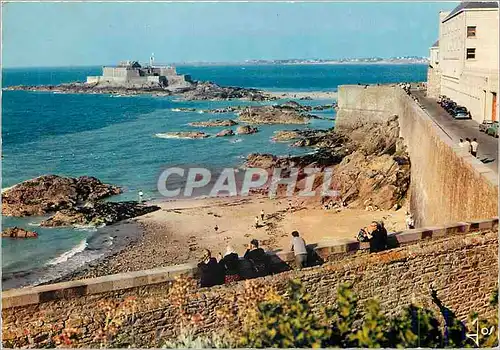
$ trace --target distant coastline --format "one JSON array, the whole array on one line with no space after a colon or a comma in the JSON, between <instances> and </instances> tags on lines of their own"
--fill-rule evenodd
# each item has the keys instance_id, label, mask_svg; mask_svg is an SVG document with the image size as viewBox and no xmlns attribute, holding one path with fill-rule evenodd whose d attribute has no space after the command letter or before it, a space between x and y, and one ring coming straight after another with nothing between
<instances>
[{"instance_id":1,"label":"distant coastline","mask_svg":"<svg viewBox=\"0 0 500 350\"><path fill-rule=\"evenodd\" d=\"M296 59L274 60L248 60L241 62L179 62L174 64L177 66L239 66L278 65L346 65L350 64L361 65L384 64L384 65L393 64L401 65L402 64L428 64L429 62L428 58L424 57L397 57L395 58L359 58L331 60L327 59Z\"/></svg>"},{"instance_id":2,"label":"distant coastline","mask_svg":"<svg viewBox=\"0 0 500 350\"><path fill-rule=\"evenodd\" d=\"M428 64L429 62L428 58L422 57L418 57L414 58L389 58L385 59L373 58L369 58L337 60L309 60L305 59L275 60L249 60L241 62L175 62L171 64L178 67L193 66L197 67L210 66L267 66L272 65L277 66L281 65L285 66L294 65L403 65L407 64L424 65ZM12 70L27 69L50 68L65 68L69 69L94 68L101 68L107 64L90 64L92 65L46 66L32 66L28 67L20 66L4 66L3 69Z\"/></svg>"}]
</instances>

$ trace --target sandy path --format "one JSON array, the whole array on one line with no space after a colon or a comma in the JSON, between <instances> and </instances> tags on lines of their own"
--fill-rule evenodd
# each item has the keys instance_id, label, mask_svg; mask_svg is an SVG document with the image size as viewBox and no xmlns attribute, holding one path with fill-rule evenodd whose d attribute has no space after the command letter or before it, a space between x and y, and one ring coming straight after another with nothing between
<instances>
[{"instance_id":1,"label":"sandy path","mask_svg":"<svg viewBox=\"0 0 500 350\"><path fill-rule=\"evenodd\" d=\"M213 255L225 252L227 245L231 245L241 256L245 253L247 243L254 238L258 239L265 250L283 249L288 251L290 243L290 233L297 229L308 243L320 243L352 239L359 229L367 225L373 220L384 220L388 231L400 230L404 228L404 208L397 211L368 211L357 209L345 209L340 212L322 210L322 209L301 207L301 201L292 200L293 211L288 211L289 203L288 199L271 199L264 197L251 198L226 198L194 200L183 200L155 203L160 206L160 210L135 219L144 230L144 236L117 254L70 278L72 279L94 277L108 274L147 269L181 263L198 261L206 248L211 250ZM260 227L255 229L255 217L260 215L262 209L265 213L265 220L260 222ZM218 232L213 228L218 225Z\"/></svg>"}]
</instances>

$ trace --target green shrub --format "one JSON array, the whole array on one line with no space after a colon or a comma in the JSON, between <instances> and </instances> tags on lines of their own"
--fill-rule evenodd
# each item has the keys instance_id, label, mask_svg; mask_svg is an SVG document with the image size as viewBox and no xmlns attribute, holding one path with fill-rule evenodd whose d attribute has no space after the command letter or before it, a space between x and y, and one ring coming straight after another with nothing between
<instances>
[{"instance_id":1,"label":"green shrub","mask_svg":"<svg viewBox=\"0 0 500 350\"><path fill-rule=\"evenodd\" d=\"M288 348L347 347L384 348L388 347L409 348L468 347L475 345L465 338L465 327L455 316L452 311L443 306L438 300L435 291L431 296L445 318L445 327L442 326L433 312L420 306L411 305L406 308L396 317L389 318L382 313L379 303L375 300L367 300L360 311L358 300L349 285L344 284L338 285L336 304L332 307L323 307L321 313L313 312L310 297L299 281L290 281L287 293L283 296L278 295L275 291L257 284L248 284L249 292L244 292L232 306L236 306L238 313L224 313L230 327L225 331L221 329L212 338L194 337L192 333L184 333L176 341L164 343L163 347L174 348L212 348L243 347L262 348L267 347ZM480 328L487 327L495 330L492 334L482 339L480 346L493 347L498 345L496 338L498 321L494 320L478 320ZM492 307L498 302L498 290L492 297ZM239 328L233 326L237 324L246 326ZM257 302L256 290L260 296Z\"/></svg>"},{"instance_id":2,"label":"green shrub","mask_svg":"<svg viewBox=\"0 0 500 350\"><path fill-rule=\"evenodd\" d=\"M322 318L318 317L313 313L309 304L309 295L305 293L301 284L296 281L290 281L289 290L290 297L283 302L276 301L262 302L258 307L260 312L257 326L244 334L240 339L240 346L245 347L254 347L258 348L267 347L289 348L292 347L307 347L312 348L323 347L328 341L331 335L331 329L326 318Z\"/></svg>"}]
</instances>

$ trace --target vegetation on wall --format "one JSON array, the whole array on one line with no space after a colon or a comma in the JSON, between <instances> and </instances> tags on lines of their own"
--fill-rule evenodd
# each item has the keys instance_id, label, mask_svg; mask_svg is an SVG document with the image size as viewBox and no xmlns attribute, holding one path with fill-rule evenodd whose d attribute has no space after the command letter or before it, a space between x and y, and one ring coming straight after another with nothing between
<instances>
[{"instance_id":1,"label":"vegetation on wall","mask_svg":"<svg viewBox=\"0 0 500 350\"><path fill-rule=\"evenodd\" d=\"M184 329L177 341L166 341L159 345L169 348L213 348L246 347L258 348L273 347L279 348L352 347L367 347L371 348L390 347L412 348L421 347L442 348L475 347L474 342L466 337L467 331L466 326L456 318L451 310L445 308L438 300L435 291L431 296L440 310L440 314L416 305L410 305L397 317L389 318L383 315L377 300L369 300L361 305L349 285L339 285L335 306L325 306L320 315L311 311L310 295L306 293L300 282L292 280L289 284L288 292L283 296L278 294L270 287L251 281L243 293L235 298L220 314L229 324L240 323L242 328L228 327L216 337L195 336L197 331L195 325L189 329ZM495 330L490 334L479 336L479 347L497 347L497 319L485 320L479 319L480 329L486 328ZM499 293L495 290L491 306L496 307ZM472 313L471 320L478 316Z\"/></svg>"},{"instance_id":2,"label":"vegetation on wall","mask_svg":"<svg viewBox=\"0 0 500 350\"><path fill-rule=\"evenodd\" d=\"M170 309L177 321L179 335L176 339L159 334L150 346L168 348L261 348L274 347L279 348L354 347L373 348L388 347L409 348L424 347L437 348L476 347L475 343L465 335L471 331L438 299L436 291L431 291L431 297L439 313L416 305L408 305L397 317L388 317L382 313L377 300L360 301L348 284L342 284L337 287L337 298L320 309L312 310L311 297L298 280L290 280L286 294L280 294L273 286L258 280L245 281L245 288L239 289L225 301L224 306L216 310L220 328L209 336L203 334L203 327L206 320L190 306L191 297L198 295L196 281L190 278L178 278L167 292ZM38 323L30 325L33 329L3 329L9 332L24 332L25 338L23 344L3 342L6 347L74 347L81 346L83 338L91 339L91 347L122 348L135 347L133 328L138 303L134 297L122 299L103 300L93 314L93 320L98 326L89 334L81 334L75 326L87 321L78 319L78 315L62 324L51 324L42 320ZM480 347L498 347L497 335L498 319L482 319L472 312L468 325L476 318L479 331L478 341ZM498 306L498 288L492 295L490 302L492 309ZM31 335L46 333L46 340L42 342ZM489 330L488 334L484 334L483 330ZM42 332L37 327L46 330Z\"/></svg>"}]
</instances>

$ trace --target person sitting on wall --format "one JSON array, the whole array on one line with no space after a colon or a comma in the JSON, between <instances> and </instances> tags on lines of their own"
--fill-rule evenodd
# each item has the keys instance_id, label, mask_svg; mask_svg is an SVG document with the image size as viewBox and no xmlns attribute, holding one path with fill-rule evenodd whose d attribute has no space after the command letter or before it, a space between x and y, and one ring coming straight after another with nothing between
<instances>
[{"instance_id":1,"label":"person sitting on wall","mask_svg":"<svg viewBox=\"0 0 500 350\"><path fill-rule=\"evenodd\" d=\"M244 258L249 260L252 265L255 278L256 277L261 277L267 275L269 272L269 267L268 256L262 248L259 248L259 243L257 239L253 239L250 243L246 252Z\"/></svg>"},{"instance_id":2,"label":"person sitting on wall","mask_svg":"<svg viewBox=\"0 0 500 350\"><path fill-rule=\"evenodd\" d=\"M211 256L211 252L205 248L204 253L202 260L198 265L200 273L200 283L201 287L209 287L217 285L222 284L224 280L224 273L216 259Z\"/></svg>"},{"instance_id":3,"label":"person sitting on wall","mask_svg":"<svg viewBox=\"0 0 500 350\"><path fill-rule=\"evenodd\" d=\"M383 223L379 223L374 220L369 226L364 228L359 231L357 236L357 240L361 242L370 242L370 252L376 252L384 250L387 248L387 231L384 226Z\"/></svg>"},{"instance_id":4,"label":"person sitting on wall","mask_svg":"<svg viewBox=\"0 0 500 350\"><path fill-rule=\"evenodd\" d=\"M241 277L239 269L239 259L238 255L231 246L228 246L225 253L224 257L220 257L219 263L224 272L224 282L225 284L241 280Z\"/></svg>"},{"instance_id":5,"label":"person sitting on wall","mask_svg":"<svg viewBox=\"0 0 500 350\"><path fill-rule=\"evenodd\" d=\"M370 252L378 252L387 249L387 231L384 226L383 222L379 222L373 221L371 225L371 229L370 236L371 234L370 243Z\"/></svg>"}]
</instances>

